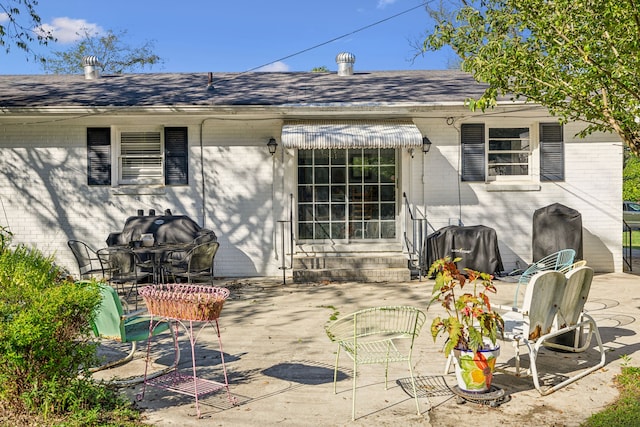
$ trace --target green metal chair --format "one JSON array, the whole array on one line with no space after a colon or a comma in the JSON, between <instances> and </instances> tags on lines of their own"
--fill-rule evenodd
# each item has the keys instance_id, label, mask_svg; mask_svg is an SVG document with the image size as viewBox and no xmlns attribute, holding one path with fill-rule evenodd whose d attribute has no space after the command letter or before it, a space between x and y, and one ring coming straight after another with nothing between
<instances>
[{"instance_id":1,"label":"green metal chair","mask_svg":"<svg viewBox=\"0 0 640 427\"><path fill-rule=\"evenodd\" d=\"M352 420L355 420L356 391L357 387L358 366L369 364L383 364L385 368L385 389L388 389L387 383L388 375L388 364L392 362L408 362L410 375L418 416L420 411L411 359L414 342L420 331L426 319L424 312L410 306L384 306L365 309L352 313L333 322L327 326L326 331L330 339L338 345L334 373L334 394L336 392L337 373L340 353L343 349L353 362L352 409ZM407 340L408 348L404 351L400 350L395 343L400 340Z\"/></svg>"},{"instance_id":2,"label":"green metal chair","mask_svg":"<svg viewBox=\"0 0 640 427\"><path fill-rule=\"evenodd\" d=\"M177 338L169 322L143 314L139 311L125 314L119 297L114 288L104 282L99 284L102 301L96 312L91 324L94 332L97 337L124 343L131 343L131 349L128 355L118 360L90 369L94 372L119 366L132 360L136 351L138 341L147 341L151 336L155 336L167 331L172 335L175 353L174 364L151 375L147 375L147 379L152 378L170 371L176 367L180 358L180 353ZM129 382L140 382L144 377Z\"/></svg>"}]
</instances>

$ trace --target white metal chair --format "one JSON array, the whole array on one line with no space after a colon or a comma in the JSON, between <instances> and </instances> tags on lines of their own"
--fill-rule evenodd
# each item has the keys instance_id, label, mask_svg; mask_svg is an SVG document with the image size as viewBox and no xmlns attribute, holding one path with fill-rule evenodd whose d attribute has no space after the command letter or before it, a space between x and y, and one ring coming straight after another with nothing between
<instances>
[{"instance_id":1,"label":"white metal chair","mask_svg":"<svg viewBox=\"0 0 640 427\"><path fill-rule=\"evenodd\" d=\"M519 278L515 293L513 306L516 307L520 286L529 282L533 275L541 271L557 271L564 270L573 264L576 254L575 249L564 249L546 256L530 265L529 265Z\"/></svg>"},{"instance_id":2,"label":"white metal chair","mask_svg":"<svg viewBox=\"0 0 640 427\"><path fill-rule=\"evenodd\" d=\"M543 271L534 275L527 286L522 308L513 308L502 316L505 323L504 338L512 341L516 352L515 359L516 375L520 375L520 345L525 344L529 358L529 372L533 379L535 387L541 395L547 395L575 381L604 366L605 362L605 352L596 322L591 316L583 311L593 276L593 271L590 267L584 266L573 270L567 276L557 271ZM554 385L543 389L540 383L538 368L538 358L541 347L547 347L569 352L583 352L589 350L592 334L596 339L600 360L596 365L586 368Z\"/></svg>"},{"instance_id":3,"label":"white metal chair","mask_svg":"<svg viewBox=\"0 0 640 427\"><path fill-rule=\"evenodd\" d=\"M583 266L587 266L587 261L585 260L582 260L575 262L572 264L562 268L558 270L564 274L566 274L573 270Z\"/></svg>"},{"instance_id":4,"label":"white metal chair","mask_svg":"<svg viewBox=\"0 0 640 427\"><path fill-rule=\"evenodd\" d=\"M387 388L388 366L389 362L408 362L411 381L418 415L420 411L411 359L414 342L420 331L426 319L424 312L410 306L384 306L364 309L340 318L327 326L326 331L330 339L338 344L334 372L334 394L336 392L337 373L340 353L343 349L353 362L352 405L352 420L355 420L356 391L357 387L358 366L368 364L383 364L385 368L385 388ZM397 340L407 340L408 350L402 351L396 345Z\"/></svg>"}]
</instances>

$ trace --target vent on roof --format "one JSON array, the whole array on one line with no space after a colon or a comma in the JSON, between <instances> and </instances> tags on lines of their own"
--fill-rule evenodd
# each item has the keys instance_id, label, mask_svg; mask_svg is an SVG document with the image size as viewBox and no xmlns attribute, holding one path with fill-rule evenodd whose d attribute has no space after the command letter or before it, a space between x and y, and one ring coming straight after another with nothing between
<instances>
[{"instance_id":1,"label":"vent on roof","mask_svg":"<svg viewBox=\"0 0 640 427\"><path fill-rule=\"evenodd\" d=\"M90 80L97 79L100 77L99 68L100 64L96 56L84 56L82 60L82 65L84 69L85 79Z\"/></svg>"},{"instance_id":2,"label":"vent on roof","mask_svg":"<svg viewBox=\"0 0 640 427\"><path fill-rule=\"evenodd\" d=\"M338 65L338 76L349 76L353 75L353 65L355 62L355 55L351 53L347 52L341 52L336 57L336 62Z\"/></svg>"}]
</instances>

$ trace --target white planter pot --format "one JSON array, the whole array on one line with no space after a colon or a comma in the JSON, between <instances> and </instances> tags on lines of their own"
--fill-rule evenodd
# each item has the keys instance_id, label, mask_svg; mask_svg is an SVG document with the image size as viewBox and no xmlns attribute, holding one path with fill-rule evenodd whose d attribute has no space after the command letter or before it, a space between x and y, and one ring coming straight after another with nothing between
<instances>
[{"instance_id":1,"label":"white planter pot","mask_svg":"<svg viewBox=\"0 0 640 427\"><path fill-rule=\"evenodd\" d=\"M496 359L500 353L500 348L497 344L496 347L491 349L481 350L476 353L472 351L454 349L454 364L456 377L459 388L464 391L479 393L490 391L491 383L495 367Z\"/></svg>"}]
</instances>

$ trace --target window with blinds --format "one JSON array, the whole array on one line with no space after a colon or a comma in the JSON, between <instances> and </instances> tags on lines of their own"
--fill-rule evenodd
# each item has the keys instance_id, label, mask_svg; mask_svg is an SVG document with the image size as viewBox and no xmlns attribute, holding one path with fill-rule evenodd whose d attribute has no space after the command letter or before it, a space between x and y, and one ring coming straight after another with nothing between
<instances>
[{"instance_id":1,"label":"window with blinds","mask_svg":"<svg viewBox=\"0 0 640 427\"><path fill-rule=\"evenodd\" d=\"M529 128L489 128L488 135L487 170L489 179L496 179L496 177L504 176L511 177L522 176L529 177L530 143Z\"/></svg>"},{"instance_id":2,"label":"window with blinds","mask_svg":"<svg viewBox=\"0 0 640 427\"><path fill-rule=\"evenodd\" d=\"M161 184L164 182L163 171L163 153L161 132L121 132L121 141L119 162L120 168L120 183L153 184Z\"/></svg>"},{"instance_id":3,"label":"window with blinds","mask_svg":"<svg viewBox=\"0 0 640 427\"><path fill-rule=\"evenodd\" d=\"M461 177L462 181L471 181L482 182L505 179L531 178L531 169L532 153L529 127L488 127L483 124L462 124L461 129L461 144L462 164ZM540 157L540 181L559 181L564 180L564 152L563 127L558 123L541 123L539 129Z\"/></svg>"},{"instance_id":4,"label":"window with blinds","mask_svg":"<svg viewBox=\"0 0 640 427\"><path fill-rule=\"evenodd\" d=\"M111 142L111 128L87 128L87 175L88 185L101 186L112 186L112 161L114 165L114 176L118 177L118 185L158 184L173 185L188 185L188 127L166 127L161 131L124 131L119 134L120 147L112 149Z\"/></svg>"}]
</instances>

